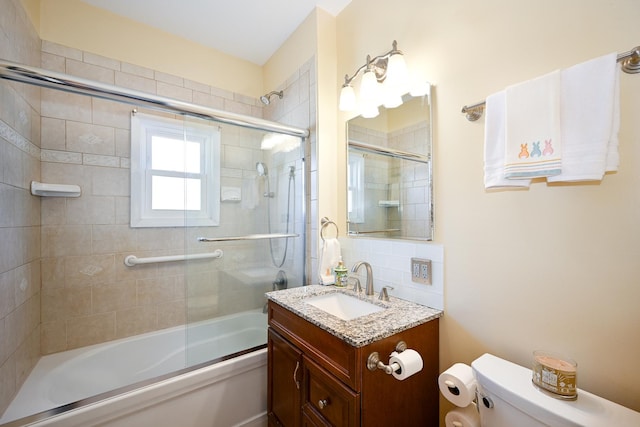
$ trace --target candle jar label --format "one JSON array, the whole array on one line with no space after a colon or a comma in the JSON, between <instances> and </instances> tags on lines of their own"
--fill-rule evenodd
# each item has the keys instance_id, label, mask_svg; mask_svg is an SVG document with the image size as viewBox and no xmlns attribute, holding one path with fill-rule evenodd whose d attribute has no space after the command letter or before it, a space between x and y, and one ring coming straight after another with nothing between
<instances>
[{"instance_id":1,"label":"candle jar label","mask_svg":"<svg viewBox=\"0 0 640 427\"><path fill-rule=\"evenodd\" d=\"M577 371L575 362L570 362L557 357L544 354L535 354L532 372L532 379L534 384L543 389L558 395L559 397L567 399L575 399L577 396L576 377Z\"/></svg>"}]
</instances>

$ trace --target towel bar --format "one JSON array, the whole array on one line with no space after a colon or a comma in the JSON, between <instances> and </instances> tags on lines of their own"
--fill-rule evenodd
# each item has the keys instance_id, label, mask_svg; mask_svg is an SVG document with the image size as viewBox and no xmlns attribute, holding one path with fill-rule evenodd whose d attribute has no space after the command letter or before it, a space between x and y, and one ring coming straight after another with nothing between
<instances>
[{"instance_id":1,"label":"towel bar","mask_svg":"<svg viewBox=\"0 0 640 427\"><path fill-rule=\"evenodd\" d=\"M640 46L637 46L629 51L617 55L617 62L622 62L621 68L625 73L632 74L640 73ZM485 101L481 101L470 105L463 106L461 112L466 115L467 121L477 121L482 116L485 106Z\"/></svg>"}]
</instances>

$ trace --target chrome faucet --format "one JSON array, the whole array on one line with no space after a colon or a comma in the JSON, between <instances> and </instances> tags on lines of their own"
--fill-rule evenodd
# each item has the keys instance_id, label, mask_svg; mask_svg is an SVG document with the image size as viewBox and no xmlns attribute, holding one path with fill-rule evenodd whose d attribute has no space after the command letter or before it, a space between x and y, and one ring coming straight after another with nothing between
<instances>
[{"instance_id":1,"label":"chrome faucet","mask_svg":"<svg viewBox=\"0 0 640 427\"><path fill-rule=\"evenodd\" d=\"M351 272L356 273L360 266L364 265L365 266L367 278L366 279L366 284L365 295L374 295L373 278L373 274L371 266L368 262L360 261L353 265Z\"/></svg>"}]
</instances>

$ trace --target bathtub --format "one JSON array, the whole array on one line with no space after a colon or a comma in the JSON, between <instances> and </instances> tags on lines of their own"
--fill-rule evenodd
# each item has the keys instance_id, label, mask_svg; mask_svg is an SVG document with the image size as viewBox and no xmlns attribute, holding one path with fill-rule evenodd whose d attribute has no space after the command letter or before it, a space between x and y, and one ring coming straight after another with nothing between
<instances>
[{"instance_id":1,"label":"bathtub","mask_svg":"<svg viewBox=\"0 0 640 427\"><path fill-rule=\"evenodd\" d=\"M45 356L41 358L0 420L0 424L44 426L144 426L262 426L266 425L266 357L267 325L266 316L261 310L245 312L155 332Z\"/></svg>"}]
</instances>

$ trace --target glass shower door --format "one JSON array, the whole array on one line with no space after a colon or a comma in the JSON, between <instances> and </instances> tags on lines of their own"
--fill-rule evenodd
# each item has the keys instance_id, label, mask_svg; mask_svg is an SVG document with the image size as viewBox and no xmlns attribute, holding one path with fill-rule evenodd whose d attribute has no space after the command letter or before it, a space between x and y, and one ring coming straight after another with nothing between
<instances>
[{"instance_id":1,"label":"glass shower door","mask_svg":"<svg viewBox=\"0 0 640 427\"><path fill-rule=\"evenodd\" d=\"M213 123L220 135L218 181L200 197L216 205L219 213L218 224L199 227L195 213L185 210L186 234L185 248L189 259L185 264L186 364L190 366L224 358L266 344L266 291L302 285L304 278L304 160L304 141L300 138L271 134L261 131L228 124ZM192 258L219 253L221 258L197 259ZM198 120L189 117L185 122L189 125Z\"/></svg>"}]
</instances>

